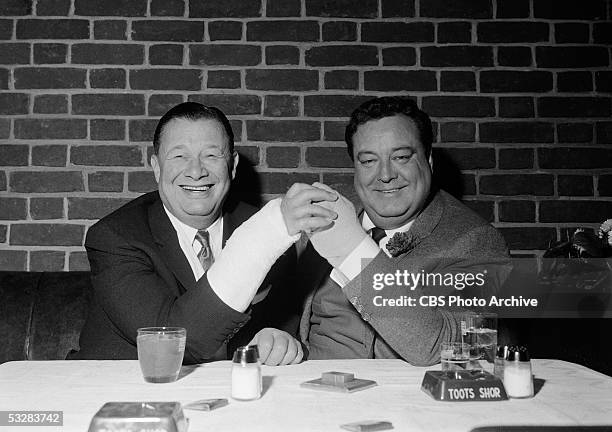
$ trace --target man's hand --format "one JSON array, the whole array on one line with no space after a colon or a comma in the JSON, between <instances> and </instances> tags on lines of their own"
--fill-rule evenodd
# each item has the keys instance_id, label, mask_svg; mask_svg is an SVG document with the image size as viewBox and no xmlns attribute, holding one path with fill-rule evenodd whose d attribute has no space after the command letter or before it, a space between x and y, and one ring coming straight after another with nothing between
<instances>
[{"instance_id":1,"label":"man's hand","mask_svg":"<svg viewBox=\"0 0 612 432\"><path fill-rule=\"evenodd\" d=\"M258 332L248 345L257 345L260 357L261 364L276 366L277 365L286 365L300 363L303 357L303 351L300 343L288 333L274 328L264 328Z\"/></svg>"},{"instance_id":2,"label":"man's hand","mask_svg":"<svg viewBox=\"0 0 612 432\"><path fill-rule=\"evenodd\" d=\"M282 198L281 209L287 230L290 235L294 235L302 231L309 233L329 225L337 216L334 211L316 204L324 202L332 202L338 199L335 191L329 189L323 189L305 184L295 183L291 187L283 199Z\"/></svg>"},{"instance_id":3,"label":"man's hand","mask_svg":"<svg viewBox=\"0 0 612 432\"><path fill-rule=\"evenodd\" d=\"M334 211L337 217L327 228L315 232L310 235L310 240L317 252L333 266L337 268L354 249L368 236L362 227L357 217L355 209L352 203L342 195L322 183L314 183L313 186L334 193L339 197L335 202L322 202L317 205Z\"/></svg>"}]
</instances>

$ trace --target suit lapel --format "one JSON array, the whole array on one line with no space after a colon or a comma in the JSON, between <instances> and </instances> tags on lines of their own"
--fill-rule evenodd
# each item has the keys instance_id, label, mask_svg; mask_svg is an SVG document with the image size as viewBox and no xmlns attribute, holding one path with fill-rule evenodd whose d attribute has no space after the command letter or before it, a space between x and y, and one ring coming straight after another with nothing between
<instances>
[{"instance_id":1,"label":"suit lapel","mask_svg":"<svg viewBox=\"0 0 612 432\"><path fill-rule=\"evenodd\" d=\"M165 211L161 201L158 197L150 207L148 216L152 234L155 241L159 247L160 253L169 268L186 291L196 285L195 280L190 266L179 244L177 234Z\"/></svg>"},{"instance_id":2,"label":"suit lapel","mask_svg":"<svg viewBox=\"0 0 612 432\"><path fill-rule=\"evenodd\" d=\"M224 212L223 217L223 221L222 244L222 248L224 248L227 241L230 237L233 232L241 222L236 221L234 216L229 212Z\"/></svg>"},{"instance_id":3,"label":"suit lapel","mask_svg":"<svg viewBox=\"0 0 612 432\"><path fill-rule=\"evenodd\" d=\"M439 223L442 217L444 209L444 200L440 192L433 192L433 193L425 204L424 209L416 218L408 231L412 239L410 250L399 256L403 256L410 253L419 243L430 235Z\"/></svg>"}]
</instances>

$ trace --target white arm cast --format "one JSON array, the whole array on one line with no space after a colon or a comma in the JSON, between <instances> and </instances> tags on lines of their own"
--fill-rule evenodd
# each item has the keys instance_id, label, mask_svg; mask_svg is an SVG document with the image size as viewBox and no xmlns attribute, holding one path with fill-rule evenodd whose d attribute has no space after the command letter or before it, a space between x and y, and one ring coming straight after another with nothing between
<instances>
[{"instance_id":1,"label":"white arm cast","mask_svg":"<svg viewBox=\"0 0 612 432\"><path fill-rule=\"evenodd\" d=\"M282 254L295 242L301 237L299 233L293 236L288 234L280 208L281 198L271 201L234 231L219 255L206 274L211 287L220 299L237 311L242 312L246 310L271 267Z\"/></svg>"}]
</instances>

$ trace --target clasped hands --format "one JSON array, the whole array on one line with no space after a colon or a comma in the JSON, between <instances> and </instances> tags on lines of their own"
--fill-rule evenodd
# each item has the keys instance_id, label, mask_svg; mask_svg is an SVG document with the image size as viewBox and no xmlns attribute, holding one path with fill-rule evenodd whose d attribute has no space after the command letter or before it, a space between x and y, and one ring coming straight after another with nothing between
<instances>
[{"instance_id":1,"label":"clasped hands","mask_svg":"<svg viewBox=\"0 0 612 432\"><path fill-rule=\"evenodd\" d=\"M367 235L358 220L353 204L343 196L328 186L318 182L311 185L297 183L292 186L282 200L281 209L287 230L290 235L294 235L305 231L316 251L334 267L338 267L344 260L359 244Z\"/></svg>"}]
</instances>

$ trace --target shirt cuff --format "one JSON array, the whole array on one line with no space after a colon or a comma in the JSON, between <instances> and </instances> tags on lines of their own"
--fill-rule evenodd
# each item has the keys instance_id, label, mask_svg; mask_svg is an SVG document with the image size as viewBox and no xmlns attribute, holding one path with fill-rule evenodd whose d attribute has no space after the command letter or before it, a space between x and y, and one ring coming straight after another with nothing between
<instances>
[{"instance_id":1,"label":"shirt cuff","mask_svg":"<svg viewBox=\"0 0 612 432\"><path fill-rule=\"evenodd\" d=\"M330 275L331 279L335 282L342 288L361 273L364 259L371 260L380 252L380 249L371 237L366 236L359 244L345 259L338 268L333 269Z\"/></svg>"}]
</instances>

